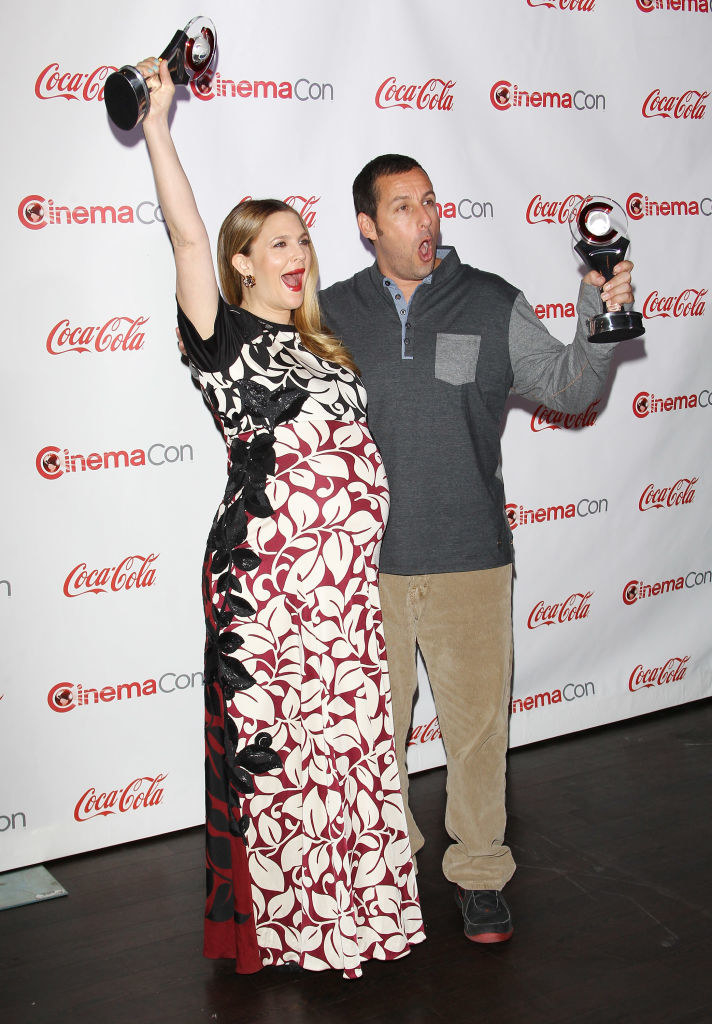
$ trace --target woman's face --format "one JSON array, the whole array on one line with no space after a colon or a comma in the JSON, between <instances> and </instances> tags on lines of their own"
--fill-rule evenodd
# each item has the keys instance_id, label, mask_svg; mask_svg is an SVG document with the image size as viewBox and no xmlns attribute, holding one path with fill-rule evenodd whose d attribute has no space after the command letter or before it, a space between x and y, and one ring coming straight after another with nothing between
<instances>
[{"instance_id":1,"label":"woman's face","mask_svg":"<svg viewBox=\"0 0 712 1024\"><path fill-rule=\"evenodd\" d=\"M278 323L290 323L293 310L301 306L304 296L304 285L313 260L309 237L296 214L286 211L272 213L265 221L260 232L253 242L250 255L237 254L232 258L233 265L243 277L248 274L254 276L255 284L252 288L242 287L243 306L253 313Z\"/></svg>"}]
</instances>

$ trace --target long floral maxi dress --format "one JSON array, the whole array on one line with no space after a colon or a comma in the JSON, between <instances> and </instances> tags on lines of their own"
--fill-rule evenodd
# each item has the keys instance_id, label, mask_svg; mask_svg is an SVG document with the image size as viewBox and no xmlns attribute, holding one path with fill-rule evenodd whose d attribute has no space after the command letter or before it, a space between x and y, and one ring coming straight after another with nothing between
<instances>
[{"instance_id":1,"label":"long floral maxi dress","mask_svg":"<svg viewBox=\"0 0 712 1024\"><path fill-rule=\"evenodd\" d=\"M195 377L228 445L228 483L209 535L203 573L204 602L207 632L205 664L206 740L207 880L204 951L207 957L235 957L237 973L251 973L266 965L296 964L308 970L341 969L347 977L359 977L363 960L402 957L424 934L394 752L391 707L378 589L377 559L389 505L387 482L379 453L367 427L365 389L351 371L307 352L293 327L268 322L220 301L213 338L203 342L179 309L179 325Z\"/></svg>"}]
</instances>

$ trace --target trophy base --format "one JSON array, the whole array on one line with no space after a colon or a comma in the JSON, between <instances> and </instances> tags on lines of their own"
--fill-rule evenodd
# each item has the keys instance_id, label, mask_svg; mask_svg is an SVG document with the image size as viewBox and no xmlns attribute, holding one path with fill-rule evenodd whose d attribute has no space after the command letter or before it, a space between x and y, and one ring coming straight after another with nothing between
<instances>
[{"instance_id":1,"label":"trophy base","mask_svg":"<svg viewBox=\"0 0 712 1024\"><path fill-rule=\"evenodd\" d=\"M143 77L134 67L126 65L107 77L104 90L104 98L108 114L113 123L122 130L127 131L136 127L145 117L150 105L150 93Z\"/></svg>"},{"instance_id":2,"label":"trophy base","mask_svg":"<svg viewBox=\"0 0 712 1024\"><path fill-rule=\"evenodd\" d=\"M635 311L621 311L617 312L606 312L589 319L589 342L596 343L613 343L638 337L645 333L642 314Z\"/></svg>"}]
</instances>

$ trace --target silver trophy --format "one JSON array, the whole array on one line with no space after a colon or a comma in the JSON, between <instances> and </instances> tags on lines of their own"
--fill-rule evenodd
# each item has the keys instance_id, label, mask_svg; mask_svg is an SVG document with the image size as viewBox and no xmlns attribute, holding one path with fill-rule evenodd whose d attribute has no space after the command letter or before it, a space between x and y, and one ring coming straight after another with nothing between
<instances>
[{"instance_id":1,"label":"silver trophy","mask_svg":"<svg viewBox=\"0 0 712 1024\"><path fill-rule=\"evenodd\" d=\"M167 61L173 83L183 85L209 78L212 74L217 52L217 38L215 26L211 20L202 16L196 16L182 30L178 30L159 57ZM105 82L104 97L109 117L118 128L128 131L140 124L150 108L150 92L143 77L136 67L126 65L110 75Z\"/></svg>"},{"instance_id":2,"label":"silver trophy","mask_svg":"<svg viewBox=\"0 0 712 1024\"><path fill-rule=\"evenodd\" d=\"M621 206L611 199L600 196L592 196L584 201L578 213L568 221L576 253L591 267L603 275L608 282L613 276L613 268L624 258L630 243L627 233L627 218ZM606 310L589 320L589 342L610 343L640 336L645 332L641 313L633 311L610 312Z\"/></svg>"}]
</instances>

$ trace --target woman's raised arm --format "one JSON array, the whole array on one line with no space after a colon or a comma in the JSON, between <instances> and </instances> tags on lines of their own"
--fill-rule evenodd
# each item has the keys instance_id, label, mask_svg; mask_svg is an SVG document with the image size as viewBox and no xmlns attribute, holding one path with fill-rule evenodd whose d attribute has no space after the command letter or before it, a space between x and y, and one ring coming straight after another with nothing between
<instances>
[{"instance_id":1,"label":"woman's raised arm","mask_svg":"<svg viewBox=\"0 0 712 1024\"><path fill-rule=\"evenodd\" d=\"M218 288L208 235L196 204L192 189L178 157L168 126L168 115L174 92L174 86L165 61L149 58L136 65L144 77L151 93L150 109L142 124L152 166L159 201L172 244L176 268L176 293L179 304L202 338L212 337L218 304Z\"/></svg>"}]
</instances>

